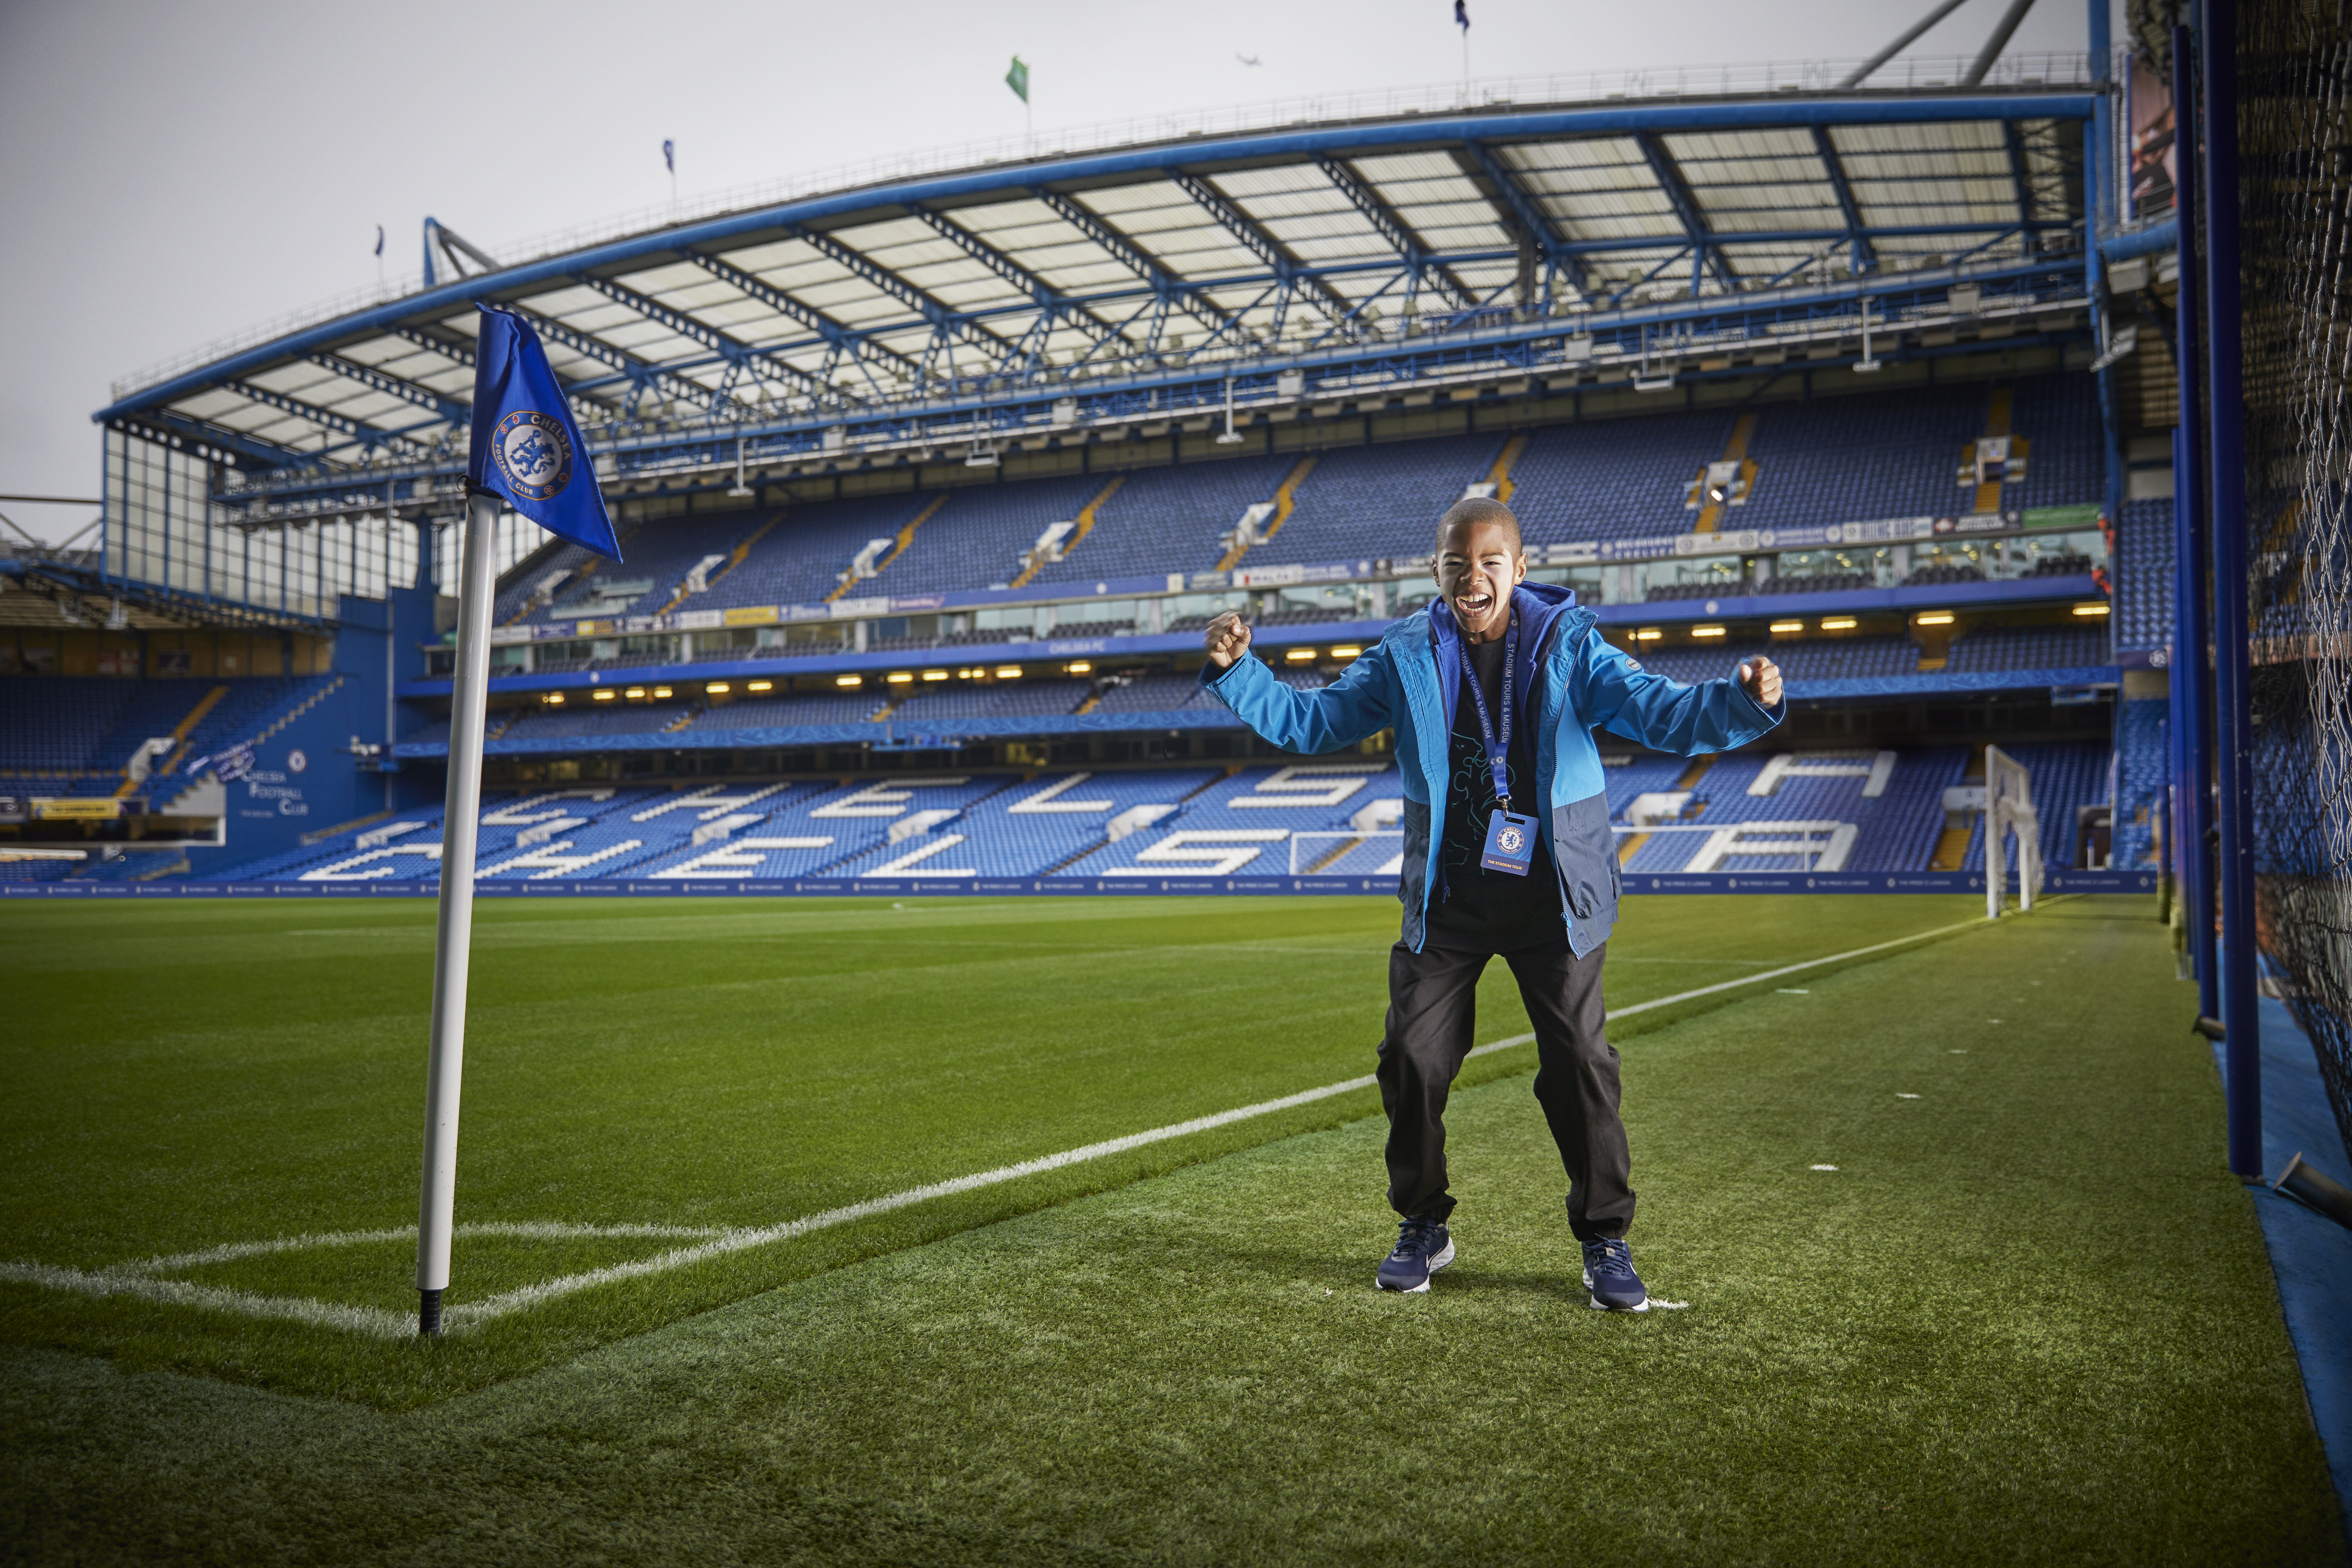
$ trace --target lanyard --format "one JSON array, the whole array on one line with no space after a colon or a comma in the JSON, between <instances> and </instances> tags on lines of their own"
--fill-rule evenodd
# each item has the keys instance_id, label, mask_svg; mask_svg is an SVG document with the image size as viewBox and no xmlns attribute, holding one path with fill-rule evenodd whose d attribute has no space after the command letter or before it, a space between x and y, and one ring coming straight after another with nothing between
<instances>
[{"instance_id":1,"label":"lanyard","mask_svg":"<svg viewBox=\"0 0 2352 1568\"><path fill-rule=\"evenodd\" d=\"M1461 639L1460 656L1465 679L1473 697L1481 729L1482 740L1489 758L1493 784L1497 800L1505 813L1509 811L1507 753L1514 715L1513 691L1519 626L1514 612L1505 638L1505 665L1500 693L1502 714L1499 741L1474 664L1467 651L1467 637Z\"/></svg>"}]
</instances>

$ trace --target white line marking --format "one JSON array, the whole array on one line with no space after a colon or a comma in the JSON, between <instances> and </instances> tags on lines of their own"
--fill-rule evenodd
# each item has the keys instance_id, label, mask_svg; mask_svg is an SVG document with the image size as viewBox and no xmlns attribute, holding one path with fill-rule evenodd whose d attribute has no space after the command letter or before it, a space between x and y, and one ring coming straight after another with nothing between
<instances>
[{"instance_id":1,"label":"white line marking","mask_svg":"<svg viewBox=\"0 0 2352 1568\"><path fill-rule=\"evenodd\" d=\"M463 1330L600 1285L664 1272L708 1258L779 1242L943 1197L992 1186L1374 1087L1375 1077L1366 1076L868 1200L768 1226L728 1230L637 1225L600 1226L544 1222L490 1222L459 1226L457 1236L579 1237L698 1237L701 1244L515 1289L473 1303L453 1303L445 1310L445 1326ZM415 1227L242 1242L88 1271L26 1263L0 1263L0 1279L95 1296L128 1295L256 1317L285 1319L380 1337L406 1338L415 1332L412 1318L385 1310L279 1297L153 1278L153 1272L300 1248L414 1237ZM1969 921L1614 1009L1604 1016L1612 1020L1984 925ZM1531 1032L1474 1047L1473 1058L1533 1042Z\"/></svg>"}]
</instances>

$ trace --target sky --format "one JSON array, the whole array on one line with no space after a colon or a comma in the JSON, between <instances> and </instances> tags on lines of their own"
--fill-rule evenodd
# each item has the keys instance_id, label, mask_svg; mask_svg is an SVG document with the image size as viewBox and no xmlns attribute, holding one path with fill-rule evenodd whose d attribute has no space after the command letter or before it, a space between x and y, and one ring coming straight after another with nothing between
<instances>
[{"instance_id":1,"label":"sky","mask_svg":"<svg viewBox=\"0 0 2352 1568\"><path fill-rule=\"evenodd\" d=\"M676 142L682 199L884 156L1023 133L1023 107L1002 79L1013 54L1027 61L1037 130L1280 99L1458 80L1464 54L1448 0L1189 0L1178 8L1099 0L817 4L805 0L573 0L562 5L489 0L407 0L396 6L236 0L172 6L123 0L0 0L0 495L95 496L101 441L90 420L117 378L322 300L376 284L379 224L392 279L415 271L427 215L488 250L668 201L660 143ZM1931 7L1927 0L1469 0L1468 68L1474 78L1860 58L1874 52ZM2024 18L2009 52L2080 51L2087 39L2085 0L2043 0ZM2006 0L1969 0L1906 54L1972 57L2005 9ZM2 503L0 515L52 542L84 526L93 508Z\"/></svg>"}]
</instances>

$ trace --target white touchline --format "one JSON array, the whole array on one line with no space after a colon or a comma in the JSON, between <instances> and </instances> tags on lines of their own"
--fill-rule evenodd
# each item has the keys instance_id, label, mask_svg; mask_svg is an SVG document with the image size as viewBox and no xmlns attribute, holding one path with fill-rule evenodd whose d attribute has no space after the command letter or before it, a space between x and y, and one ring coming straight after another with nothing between
<instances>
[{"instance_id":1,"label":"white touchline","mask_svg":"<svg viewBox=\"0 0 2352 1568\"><path fill-rule=\"evenodd\" d=\"M1376 1078L1367 1075L1256 1103L875 1198L768 1226L735 1229L646 1225L597 1225L558 1222L484 1222L456 1226L457 1237L696 1237L698 1244L541 1282L446 1309L444 1323L450 1330L471 1327L604 1284L661 1273L719 1256L779 1242L937 1199L1003 1184L1375 1087ZM134 1261L91 1271L25 1263L0 1263L0 1279L94 1296L125 1295L257 1317L289 1320L394 1340L415 1337L414 1314L155 1279L159 1271L310 1247L414 1238L414 1226L226 1244L210 1249ZM1973 920L1611 1010L1605 1016L1612 1020L1987 924ZM1533 1042L1531 1032L1491 1042L1469 1052L1475 1058Z\"/></svg>"}]
</instances>

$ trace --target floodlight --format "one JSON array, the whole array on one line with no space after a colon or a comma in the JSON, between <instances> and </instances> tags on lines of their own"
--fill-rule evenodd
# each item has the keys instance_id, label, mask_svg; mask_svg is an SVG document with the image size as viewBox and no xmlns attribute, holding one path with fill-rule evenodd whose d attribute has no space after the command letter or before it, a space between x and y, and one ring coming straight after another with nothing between
<instances>
[{"instance_id":1,"label":"floodlight","mask_svg":"<svg viewBox=\"0 0 2352 1568\"><path fill-rule=\"evenodd\" d=\"M1952 613L1945 612L1920 614L1915 620L1915 624L1921 626L1946 626L1953 624L1955 617Z\"/></svg>"},{"instance_id":2,"label":"floodlight","mask_svg":"<svg viewBox=\"0 0 2352 1568\"><path fill-rule=\"evenodd\" d=\"M1727 487L1720 483L1708 487L1706 498L1710 503L1720 504L1726 500L1727 494Z\"/></svg>"},{"instance_id":3,"label":"floodlight","mask_svg":"<svg viewBox=\"0 0 2352 1568\"><path fill-rule=\"evenodd\" d=\"M1315 657L1315 651L1311 647L1289 649L1285 656L1286 662L1303 662L1312 660Z\"/></svg>"},{"instance_id":4,"label":"floodlight","mask_svg":"<svg viewBox=\"0 0 2352 1568\"><path fill-rule=\"evenodd\" d=\"M836 677L836 683L837 687L855 688L862 686L862 677L855 675L844 675Z\"/></svg>"},{"instance_id":5,"label":"floodlight","mask_svg":"<svg viewBox=\"0 0 2352 1568\"><path fill-rule=\"evenodd\" d=\"M901 684L911 684L915 678L912 672L900 671L889 673L886 678L887 683L895 685Z\"/></svg>"},{"instance_id":6,"label":"floodlight","mask_svg":"<svg viewBox=\"0 0 2352 1568\"><path fill-rule=\"evenodd\" d=\"M1087 674L1091 672L1092 667L1090 661L1080 660L1072 662L1066 667L1067 673L1074 674Z\"/></svg>"},{"instance_id":7,"label":"floodlight","mask_svg":"<svg viewBox=\"0 0 2352 1568\"><path fill-rule=\"evenodd\" d=\"M1330 650L1330 657L1339 659L1354 659L1361 655L1361 647L1357 646L1337 646Z\"/></svg>"},{"instance_id":8,"label":"floodlight","mask_svg":"<svg viewBox=\"0 0 2352 1568\"><path fill-rule=\"evenodd\" d=\"M729 683L722 681L713 681L706 684L706 693L711 695L724 695L730 692L730 689Z\"/></svg>"},{"instance_id":9,"label":"floodlight","mask_svg":"<svg viewBox=\"0 0 2352 1568\"><path fill-rule=\"evenodd\" d=\"M752 692L765 692L772 689L773 683L769 680L762 679L747 682L747 690Z\"/></svg>"},{"instance_id":10,"label":"floodlight","mask_svg":"<svg viewBox=\"0 0 2352 1568\"><path fill-rule=\"evenodd\" d=\"M1701 626L1691 628L1690 635L1696 638L1707 638L1721 637L1727 635L1727 628L1722 626Z\"/></svg>"},{"instance_id":11,"label":"floodlight","mask_svg":"<svg viewBox=\"0 0 2352 1568\"><path fill-rule=\"evenodd\" d=\"M2097 603L2081 604L2073 607L2072 613L2077 616L2091 617L2106 616L2110 612L2111 607L2105 601Z\"/></svg>"},{"instance_id":12,"label":"floodlight","mask_svg":"<svg viewBox=\"0 0 2352 1568\"><path fill-rule=\"evenodd\" d=\"M1771 633L1779 634L1787 633L1800 633L1805 628L1802 620L1784 620L1771 623L1769 629Z\"/></svg>"},{"instance_id":13,"label":"floodlight","mask_svg":"<svg viewBox=\"0 0 2352 1568\"><path fill-rule=\"evenodd\" d=\"M607 701L615 700L617 694L609 689L600 689L592 693L593 700L596 701Z\"/></svg>"},{"instance_id":14,"label":"floodlight","mask_svg":"<svg viewBox=\"0 0 2352 1568\"><path fill-rule=\"evenodd\" d=\"M1020 679L1024 671L1018 665L999 667L994 673L998 679Z\"/></svg>"},{"instance_id":15,"label":"floodlight","mask_svg":"<svg viewBox=\"0 0 2352 1568\"><path fill-rule=\"evenodd\" d=\"M927 682L947 680L950 677L950 672L943 670L926 670L922 672L922 679Z\"/></svg>"},{"instance_id":16,"label":"floodlight","mask_svg":"<svg viewBox=\"0 0 2352 1568\"><path fill-rule=\"evenodd\" d=\"M562 705L565 700L564 693L558 692L551 692L545 695L544 700L551 705Z\"/></svg>"},{"instance_id":17,"label":"floodlight","mask_svg":"<svg viewBox=\"0 0 2352 1568\"><path fill-rule=\"evenodd\" d=\"M634 699L643 698L646 694L646 689L642 687L633 687L626 689L625 694L627 698Z\"/></svg>"},{"instance_id":18,"label":"floodlight","mask_svg":"<svg viewBox=\"0 0 2352 1568\"><path fill-rule=\"evenodd\" d=\"M1636 640L1641 641L1657 640L1663 637L1663 629L1654 627L1638 629L1633 635Z\"/></svg>"},{"instance_id":19,"label":"floodlight","mask_svg":"<svg viewBox=\"0 0 2352 1568\"><path fill-rule=\"evenodd\" d=\"M656 686L652 692L656 699L667 699L672 696L672 689L667 686Z\"/></svg>"},{"instance_id":20,"label":"floodlight","mask_svg":"<svg viewBox=\"0 0 2352 1568\"><path fill-rule=\"evenodd\" d=\"M1854 617L1832 617L1823 619L1821 623L1821 629L1826 631L1848 630L1856 628L1858 622Z\"/></svg>"}]
</instances>

